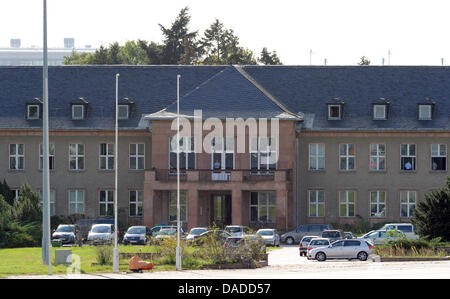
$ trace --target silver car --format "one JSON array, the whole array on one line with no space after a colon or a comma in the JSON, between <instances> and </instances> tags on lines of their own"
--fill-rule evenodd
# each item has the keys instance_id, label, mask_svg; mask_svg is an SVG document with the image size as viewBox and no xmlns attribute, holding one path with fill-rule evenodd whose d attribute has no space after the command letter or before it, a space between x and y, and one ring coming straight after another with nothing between
<instances>
[{"instance_id":1,"label":"silver car","mask_svg":"<svg viewBox=\"0 0 450 299\"><path fill-rule=\"evenodd\" d=\"M277 232L276 229L259 229L256 233L256 235L258 235L264 239L266 245L276 246L280 246L280 237Z\"/></svg>"},{"instance_id":2,"label":"silver car","mask_svg":"<svg viewBox=\"0 0 450 299\"><path fill-rule=\"evenodd\" d=\"M190 229L189 233L186 238L187 241L192 241L197 237L201 235L203 233L209 230L208 229L207 227L193 227L195 228L191 228L191 231Z\"/></svg>"},{"instance_id":3,"label":"silver car","mask_svg":"<svg viewBox=\"0 0 450 299\"><path fill-rule=\"evenodd\" d=\"M328 224L305 224L300 226L296 229L292 231L286 232L285 234L281 235L281 242L285 243L289 245L298 244L304 236L308 235L309 236L313 235L318 236L320 236L323 231L326 230L332 229L332 226Z\"/></svg>"},{"instance_id":4,"label":"silver car","mask_svg":"<svg viewBox=\"0 0 450 299\"><path fill-rule=\"evenodd\" d=\"M89 243L97 244L98 243L112 243L114 238L114 232L115 234L114 226L111 224L94 224L88 234L88 239L87 239Z\"/></svg>"},{"instance_id":5,"label":"silver car","mask_svg":"<svg viewBox=\"0 0 450 299\"><path fill-rule=\"evenodd\" d=\"M395 241L402 238L406 238L403 232L399 231L375 230L377 231L371 231L368 233L356 239L360 239L369 240L374 244L377 245L381 245L386 243L390 241Z\"/></svg>"},{"instance_id":6,"label":"silver car","mask_svg":"<svg viewBox=\"0 0 450 299\"><path fill-rule=\"evenodd\" d=\"M315 259L319 261L324 261L327 259L358 259L361 261L366 261L371 253L372 254L373 245L370 241L362 240L355 239L353 240L340 240L335 242L328 246L315 248L307 252L308 259Z\"/></svg>"},{"instance_id":7,"label":"silver car","mask_svg":"<svg viewBox=\"0 0 450 299\"><path fill-rule=\"evenodd\" d=\"M305 250L305 255L308 259L312 259L307 255L308 252L316 248L323 247L328 247L331 243L329 239L325 238L316 238L318 237L311 239Z\"/></svg>"}]
</instances>

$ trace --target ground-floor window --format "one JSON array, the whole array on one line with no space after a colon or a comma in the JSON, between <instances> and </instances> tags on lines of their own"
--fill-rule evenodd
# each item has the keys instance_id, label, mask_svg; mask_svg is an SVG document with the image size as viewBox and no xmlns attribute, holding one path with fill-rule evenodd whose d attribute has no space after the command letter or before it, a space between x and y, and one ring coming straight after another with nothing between
<instances>
[{"instance_id":1,"label":"ground-floor window","mask_svg":"<svg viewBox=\"0 0 450 299\"><path fill-rule=\"evenodd\" d=\"M134 217L142 217L143 215L143 191L141 190L130 190L129 193L129 216Z\"/></svg>"},{"instance_id":2,"label":"ground-floor window","mask_svg":"<svg viewBox=\"0 0 450 299\"><path fill-rule=\"evenodd\" d=\"M250 222L256 222L260 221L263 222L276 223L276 193L273 191L264 191L260 192L251 192L250 205Z\"/></svg>"},{"instance_id":3,"label":"ground-floor window","mask_svg":"<svg viewBox=\"0 0 450 299\"><path fill-rule=\"evenodd\" d=\"M386 192L384 191L371 191L370 194L370 217L385 217L386 215Z\"/></svg>"},{"instance_id":4,"label":"ground-floor window","mask_svg":"<svg viewBox=\"0 0 450 299\"><path fill-rule=\"evenodd\" d=\"M69 214L84 214L85 208L84 210L85 200L85 194L84 190L69 190L68 194L69 198Z\"/></svg>"},{"instance_id":5,"label":"ground-floor window","mask_svg":"<svg viewBox=\"0 0 450 299\"><path fill-rule=\"evenodd\" d=\"M99 216L113 216L114 212L114 191L110 190L100 190L99 195Z\"/></svg>"},{"instance_id":6,"label":"ground-floor window","mask_svg":"<svg viewBox=\"0 0 450 299\"><path fill-rule=\"evenodd\" d=\"M169 221L177 221L177 191L169 191ZM187 221L187 191L180 191L180 221L185 222Z\"/></svg>"},{"instance_id":7,"label":"ground-floor window","mask_svg":"<svg viewBox=\"0 0 450 299\"><path fill-rule=\"evenodd\" d=\"M323 190L310 190L308 191L309 195L309 217L324 217L325 211L325 194Z\"/></svg>"},{"instance_id":8,"label":"ground-floor window","mask_svg":"<svg viewBox=\"0 0 450 299\"><path fill-rule=\"evenodd\" d=\"M411 218L416 207L416 191L401 191L400 194L400 217L405 218Z\"/></svg>"},{"instance_id":9,"label":"ground-floor window","mask_svg":"<svg viewBox=\"0 0 450 299\"><path fill-rule=\"evenodd\" d=\"M355 191L340 191L339 194L339 216L342 217L354 217L355 215Z\"/></svg>"}]
</instances>

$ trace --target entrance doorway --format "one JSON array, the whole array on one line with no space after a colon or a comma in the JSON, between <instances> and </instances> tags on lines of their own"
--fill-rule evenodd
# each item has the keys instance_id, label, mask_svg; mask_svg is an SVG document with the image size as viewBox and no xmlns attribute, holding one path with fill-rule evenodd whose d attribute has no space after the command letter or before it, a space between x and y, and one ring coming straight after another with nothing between
<instances>
[{"instance_id":1,"label":"entrance doorway","mask_svg":"<svg viewBox=\"0 0 450 299\"><path fill-rule=\"evenodd\" d=\"M223 228L227 225L231 225L231 195L212 195L211 200L211 217L210 222L211 224L215 223L218 228Z\"/></svg>"}]
</instances>

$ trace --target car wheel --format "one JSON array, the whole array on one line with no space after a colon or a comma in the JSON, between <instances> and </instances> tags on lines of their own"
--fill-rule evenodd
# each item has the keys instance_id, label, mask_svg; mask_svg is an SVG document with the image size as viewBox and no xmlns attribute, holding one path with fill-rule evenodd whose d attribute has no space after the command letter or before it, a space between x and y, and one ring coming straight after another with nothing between
<instances>
[{"instance_id":1,"label":"car wheel","mask_svg":"<svg viewBox=\"0 0 450 299\"><path fill-rule=\"evenodd\" d=\"M359 252L357 256L357 258L361 261L366 261L368 257L368 254L365 252Z\"/></svg>"},{"instance_id":2,"label":"car wheel","mask_svg":"<svg viewBox=\"0 0 450 299\"><path fill-rule=\"evenodd\" d=\"M292 237L288 237L286 240L286 243L289 245L293 245L294 243L294 239Z\"/></svg>"},{"instance_id":3,"label":"car wheel","mask_svg":"<svg viewBox=\"0 0 450 299\"><path fill-rule=\"evenodd\" d=\"M315 258L317 261L321 261L321 262L326 260L326 256L325 253L321 252L318 252L315 257Z\"/></svg>"}]
</instances>

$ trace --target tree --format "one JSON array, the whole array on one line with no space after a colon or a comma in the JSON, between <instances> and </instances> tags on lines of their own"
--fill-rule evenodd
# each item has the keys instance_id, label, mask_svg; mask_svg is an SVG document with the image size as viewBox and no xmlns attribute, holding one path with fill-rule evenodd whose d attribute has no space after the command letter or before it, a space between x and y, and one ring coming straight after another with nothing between
<instances>
[{"instance_id":1,"label":"tree","mask_svg":"<svg viewBox=\"0 0 450 299\"><path fill-rule=\"evenodd\" d=\"M162 56L162 64L179 64L185 56L187 47L191 47L195 48L197 47L196 43L197 31L189 32L188 27L191 17L188 13L189 9L188 7L184 7L179 13L175 21L171 25L169 29L160 24L159 25L161 30L164 37L164 46Z\"/></svg>"},{"instance_id":2,"label":"tree","mask_svg":"<svg viewBox=\"0 0 450 299\"><path fill-rule=\"evenodd\" d=\"M370 65L371 61L367 58L364 56L363 55L360 59L360 63L359 61L358 65L365 66Z\"/></svg>"},{"instance_id":3,"label":"tree","mask_svg":"<svg viewBox=\"0 0 450 299\"><path fill-rule=\"evenodd\" d=\"M15 194L10 188L5 179L4 178L3 182L0 182L0 195L2 195L4 200L10 205L12 206L14 204Z\"/></svg>"},{"instance_id":4,"label":"tree","mask_svg":"<svg viewBox=\"0 0 450 299\"><path fill-rule=\"evenodd\" d=\"M411 221L418 230L419 235L424 236L430 239L441 237L443 241L450 241L450 177L448 177L446 181L446 185L442 188L434 191L430 194L425 194L425 200L419 202L413 214Z\"/></svg>"},{"instance_id":5,"label":"tree","mask_svg":"<svg viewBox=\"0 0 450 299\"><path fill-rule=\"evenodd\" d=\"M260 57L257 61L265 65L282 65L281 61L277 55L276 51L270 52L268 51L266 47L264 47L261 52Z\"/></svg>"},{"instance_id":6,"label":"tree","mask_svg":"<svg viewBox=\"0 0 450 299\"><path fill-rule=\"evenodd\" d=\"M142 45L146 46L146 42L140 41L127 41L124 46L119 49L118 57L121 64L138 65L145 65L150 63L149 59L147 55L147 51L142 47Z\"/></svg>"}]
</instances>

